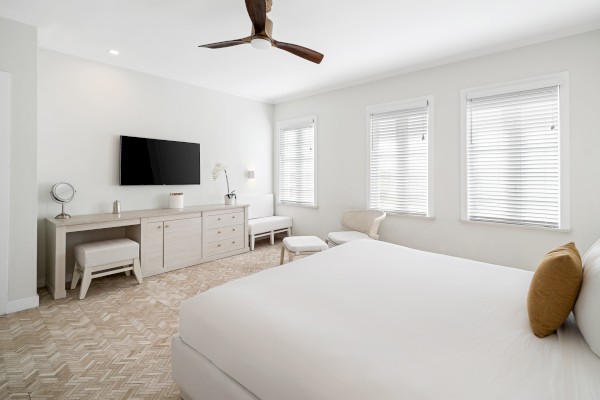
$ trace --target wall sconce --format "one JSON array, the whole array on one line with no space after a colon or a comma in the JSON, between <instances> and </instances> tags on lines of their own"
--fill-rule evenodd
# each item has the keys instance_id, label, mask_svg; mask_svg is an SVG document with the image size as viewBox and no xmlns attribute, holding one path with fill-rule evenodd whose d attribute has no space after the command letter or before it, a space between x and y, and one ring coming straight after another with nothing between
<instances>
[{"instance_id":1,"label":"wall sconce","mask_svg":"<svg viewBox=\"0 0 600 400\"><path fill-rule=\"evenodd\" d=\"M249 179L255 179L255 171L253 170L249 170L247 173L248 180Z\"/></svg>"}]
</instances>

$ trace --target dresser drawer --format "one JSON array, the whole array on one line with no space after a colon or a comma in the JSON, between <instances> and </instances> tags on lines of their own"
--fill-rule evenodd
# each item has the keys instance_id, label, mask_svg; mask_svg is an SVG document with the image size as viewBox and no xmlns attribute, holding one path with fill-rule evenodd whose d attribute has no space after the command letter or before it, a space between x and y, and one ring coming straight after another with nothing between
<instances>
[{"instance_id":1,"label":"dresser drawer","mask_svg":"<svg viewBox=\"0 0 600 400\"><path fill-rule=\"evenodd\" d=\"M206 243L206 257L210 257L216 255L236 250L242 249L244 246L244 238L243 232L239 232L241 233L238 237L226 239L208 243Z\"/></svg>"},{"instance_id":2,"label":"dresser drawer","mask_svg":"<svg viewBox=\"0 0 600 400\"><path fill-rule=\"evenodd\" d=\"M210 229L230 226L242 224L244 223L244 213L242 210L241 212L227 213L223 214L211 215L206 216L204 223L206 229Z\"/></svg>"},{"instance_id":3,"label":"dresser drawer","mask_svg":"<svg viewBox=\"0 0 600 400\"><path fill-rule=\"evenodd\" d=\"M234 238L243 237L244 225L232 225L234 226L229 226L217 228L209 229L206 232L206 242L213 242L228 239Z\"/></svg>"}]
</instances>

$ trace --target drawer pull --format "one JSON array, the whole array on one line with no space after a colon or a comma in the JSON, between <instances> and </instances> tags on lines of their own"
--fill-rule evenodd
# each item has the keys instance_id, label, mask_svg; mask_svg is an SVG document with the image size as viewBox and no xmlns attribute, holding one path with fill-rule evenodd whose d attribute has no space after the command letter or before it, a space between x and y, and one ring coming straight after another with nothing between
<instances>
[{"instance_id":1,"label":"drawer pull","mask_svg":"<svg viewBox=\"0 0 600 400\"><path fill-rule=\"evenodd\" d=\"M236 231L235 227L234 229L233 227L232 231Z\"/></svg>"},{"instance_id":2,"label":"drawer pull","mask_svg":"<svg viewBox=\"0 0 600 400\"><path fill-rule=\"evenodd\" d=\"M219 221L222 219L220 218L216 219Z\"/></svg>"},{"instance_id":3,"label":"drawer pull","mask_svg":"<svg viewBox=\"0 0 600 400\"><path fill-rule=\"evenodd\" d=\"M221 247L221 243L220 245L219 243L217 247Z\"/></svg>"},{"instance_id":4,"label":"drawer pull","mask_svg":"<svg viewBox=\"0 0 600 400\"><path fill-rule=\"evenodd\" d=\"M161 226L157 226L157 229L161 229Z\"/></svg>"},{"instance_id":5,"label":"drawer pull","mask_svg":"<svg viewBox=\"0 0 600 400\"><path fill-rule=\"evenodd\" d=\"M232 244L235 244L237 242L233 241L232 240Z\"/></svg>"},{"instance_id":6,"label":"drawer pull","mask_svg":"<svg viewBox=\"0 0 600 400\"><path fill-rule=\"evenodd\" d=\"M221 231L218 231L218 234L221 234Z\"/></svg>"},{"instance_id":7,"label":"drawer pull","mask_svg":"<svg viewBox=\"0 0 600 400\"><path fill-rule=\"evenodd\" d=\"M169 225L165 225L165 228L169 228Z\"/></svg>"},{"instance_id":8,"label":"drawer pull","mask_svg":"<svg viewBox=\"0 0 600 400\"><path fill-rule=\"evenodd\" d=\"M232 216L232 219L235 219L235 216Z\"/></svg>"}]
</instances>

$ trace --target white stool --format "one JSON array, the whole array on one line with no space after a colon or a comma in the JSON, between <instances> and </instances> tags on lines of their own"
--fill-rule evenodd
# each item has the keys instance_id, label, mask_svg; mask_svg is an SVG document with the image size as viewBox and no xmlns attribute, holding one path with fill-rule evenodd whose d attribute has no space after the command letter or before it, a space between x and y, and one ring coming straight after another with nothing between
<instances>
[{"instance_id":1,"label":"white stool","mask_svg":"<svg viewBox=\"0 0 600 400\"><path fill-rule=\"evenodd\" d=\"M286 250L288 253L288 260L292 262L295 256L304 255L308 255L320 252L329 248L325 242L316 236L291 236L283 238L283 243L280 260L280 265L284 263L284 257Z\"/></svg>"},{"instance_id":2,"label":"white stool","mask_svg":"<svg viewBox=\"0 0 600 400\"><path fill-rule=\"evenodd\" d=\"M140 285L143 281L139 258L139 244L129 239L123 238L119 239L88 243L75 246L74 250L75 256L75 265L71 285L71 289L75 289L81 275L82 279L79 298L84 299L92 279L108 275L124 272L129 276L129 271L132 271Z\"/></svg>"}]
</instances>

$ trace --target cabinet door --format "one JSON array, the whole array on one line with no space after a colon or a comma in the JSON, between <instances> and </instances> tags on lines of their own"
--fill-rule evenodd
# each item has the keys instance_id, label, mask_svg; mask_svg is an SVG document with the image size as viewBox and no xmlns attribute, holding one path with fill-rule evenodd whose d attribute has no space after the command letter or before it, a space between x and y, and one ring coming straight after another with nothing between
<instances>
[{"instance_id":1,"label":"cabinet door","mask_svg":"<svg viewBox=\"0 0 600 400\"><path fill-rule=\"evenodd\" d=\"M144 275L150 275L164 272L163 265L163 222L147 223L147 231L145 249L141 264Z\"/></svg>"},{"instance_id":2,"label":"cabinet door","mask_svg":"<svg viewBox=\"0 0 600 400\"><path fill-rule=\"evenodd\" d=\"M164 222L164 267L168 270L182 265L195 260L199 262L202 256L202 217L175 220Z\"/></svg>"}]
</instances>

